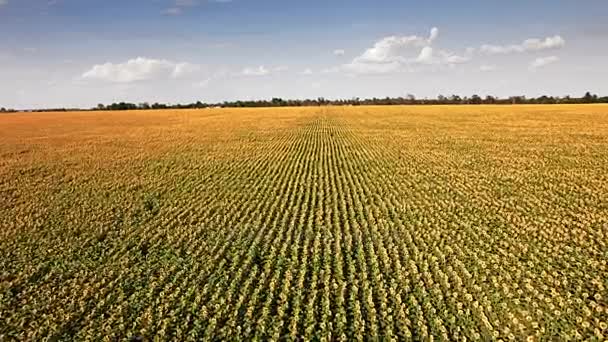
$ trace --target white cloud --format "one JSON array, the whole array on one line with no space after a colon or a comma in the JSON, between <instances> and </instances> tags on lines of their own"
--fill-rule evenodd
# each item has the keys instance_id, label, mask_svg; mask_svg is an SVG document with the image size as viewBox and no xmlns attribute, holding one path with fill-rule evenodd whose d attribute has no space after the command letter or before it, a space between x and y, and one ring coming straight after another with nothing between
<instances>
[{"instance_id":1,"label":"white cloud","mask_svg":"<svg viewBox=\"0 0 608 342\"><path fill-rule=\"evenodd\" d=\"M312 75L313 73L312 69L308 68L304 70L299 74L304 75Z\"/></svg>"},{"instance_id":2,"label":"white cloud","mask_svg":"<svg viewBox=\"0 0 608 342\"><path fill-rule=\"evenodd\" d=\"M431 30L429 40L429 42L432 42L436 40L439 34L439 31L437 27L433 27Z\"/></svg>"},{"instance_id":3,"label":"white cloud","mask_svg":"<svg viewBox=\"0 0 608 342\"><path fill-rule=\"evenodd\" d=\"M524 45L528 51L540 51L550 49L559 49L564 47L566 42L561 36L557 35L556 36L550 37L545 38L545 40L535 39L529 39L524 42Z\"/></svg>"},{"instance_id":4,"label":"white cloud","mask_svg":"<svg viewBox=\"0 0 608 342\"><path fill-rule=\"evenodd\" d=\"M405 71L411 71L417 67L426 65L441 66L452 66L470 61L472 57L474 49L467 49L463 56L458 55L448 51L436 48L432 46L439 36L439 30L435 27L431 29L429 38L417 36L392 36L384 38L375 43L373 47L368 49L361 55L357 57L350 63L341 67L348 72L359 73L387 73Z\"/></svg>"},{"instance_id":5,"label":"white cloud","mask_svg":"<svg viewBox=\"0 0 608 342\"><path fill-rule=\"evenodd\" d=\"M389 36L378 41L349 63L341 66L339 70L357 74L404 72L429 69L435 70L447 67L451 67L470 62L473 58L477 51L488 55L529 52L537 52L563 48L566 43L564 39L558 35L541 39L534 38L525 40L520 44L510 45L483 45L479 49L467 48L464 53L459 54L436 47L435 43L439 37L439 29L433 26L428 37L423 37L415 35L407 36ZM491 71L497 68L492 66L481 66L480 71Z\"/></svg>"},{"instance_id":6,"label":"white cloud","mask_svg":"<svg viewBox=\"0 0 608 342\"><path fill-rule=\"evenodd\" d=\"M392 36L386 37L375 43L373 47L366 50L361 56L357 57L359 62L378 62L380 63L401 60L404 52L414 47L421 48L430 45L438 36L438 28L432 28L429 38L420 37L415 35L409 36Z\"/></svg>"},{"instance_id":7,"label":"white cloud","mask_svg":"<svg viewBox=\"0 0 608 342\"><path fill-rule=\"evenodd\" d=\"M553 64L559 61L559 58L556 56L549 56L547 57L543 57L537 58L533 61L531 62L530 67L531 70L536 70L543 67Z\"/></svg>"},{"instance_id":8,"label":"white cloud","mask_svg":"<svg viewBox=\"0 0 608 342\"><path fill-rule=\"evenodd\" d=\"M199 66L188 63L177 63L166 60L151 59L142 57L139 57L120 64L108 63L96 65L82 75L82 79L97 80L119 83L126 83L157 79L174 79L183 77L200 69Z\"/></svg>"},{"instance_id":9,"label":"white cloud","mask_svg":"<svg viewBox=\"0 0 608 342\"><path fill-rule=\"evenodd\" d=\"M497 70L497 66L493 65L481 65L479 68L480 71L485 72L490 72L495 71Z\"/></svg>"},{"instance_id":10,"label":"white cloud","mask_svg":"<svg viewBox=\"0 0 608 342\"><path fill-rule=\"evenodd\" d=\"M429 46L425 46L421 51L416 60L418 62L425 64L430 64L432 63L434 58L433 55L433 48Z\"/></svg>"},{"instance_id":11,"label":"white cloud","mask_svg":"<svg viewBox=\"0 0 608 342\"><path fill-rule=\"evenodd\" d=\"M460 56L452 53L448 51L435 49L429 46L425 46L421 51L415 61L416 63L430 65L446 65L451 66L453 65L466 63L471 60L471 55Z\"/></svg>"},{"instance_id":12,"label":"white cloud","mask_svg":"<svg viewBox=\"0 0 608 342\"><path fill-rule=\"evenodd\" d=\"M345 55L345 50L341 49L337 49L333 51L333 54L337 56L341 56Z\"/></svg>"},{"instance_id":13,"label":"white cloud","mask_svg":"<svg viewBox=\"0 0 608 342\"><path fill-rule=\"evenodd\" d=\"M534 38L526 40L520 44L506 45L491 45L487 44L481 46L480 51L486 54L505 54L514 53L533 52L563 48L566 43L564 39L561 36L557 35L552 37L548 37L544 39L540 39Z\"/></svg>"},{"instance_id":14,"label":"white cloud","mask_svg":"<svg viewBox=\"0 0 608 342\"><path fill-rule=\"evenodd\" d=\"M0 6L3 6L8 4L8 0L0 0Z\"/></svg>"}]
</instances>

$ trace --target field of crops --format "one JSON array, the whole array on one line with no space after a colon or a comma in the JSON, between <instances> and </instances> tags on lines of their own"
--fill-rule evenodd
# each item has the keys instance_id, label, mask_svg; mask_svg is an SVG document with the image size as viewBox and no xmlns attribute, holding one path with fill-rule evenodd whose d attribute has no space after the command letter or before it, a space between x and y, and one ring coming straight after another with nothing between
<instances>
[{"instance_id":1,"label":"field of crops","mask_svg":"<svg viewBox=\"0 0 608 342\"><path fill-rule=\"evenodd\" d=\"M52 338L76 340L114 340L127 338L193 340L372 340L376 339L455 340L548 340L608 339L608 106L332 107L272 109L210 109L206 110L8 114L0 116L0 341Z\"/></svg>"}]
</instances>

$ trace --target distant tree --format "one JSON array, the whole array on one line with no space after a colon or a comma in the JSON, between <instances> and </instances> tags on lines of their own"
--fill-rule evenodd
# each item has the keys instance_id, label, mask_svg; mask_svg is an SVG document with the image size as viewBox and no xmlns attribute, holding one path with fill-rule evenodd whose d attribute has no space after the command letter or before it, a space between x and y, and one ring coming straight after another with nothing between
<instances>
[{"instance_id":1,"label":"distant tree","mask_svg":"<svg viewBox=\"0 0 608 342\"><path fill-rule=\"evenodd\" d=\"M534 100L536 101L533 102L540 104L552 104L556 103L556 99L552 97L545 95L542 96Z\"/></svg>"},{"instance_id":2,"label":"distant tree","mask_svg":"<svg viewBox=\"0 0 608 342\"><path fill-rule=\"evenodd\" d=\"M453 104L458 104L462 102L462 98L460 96L456 95L455 96L454 94L450 96L450 102Z\"/></svg>"},{"instance_id":3,"label":"distant tree","mask_svg":"<svg viewBox=\"0 0 608 342\"><path fill-rule=\"evenodd\" d=\"M0 108L0 112L4 112L2 113L6 112L6 108L2 107Z\"/></svg>"},{"instance_id":4,"label":"distant tree","mask_svg":"<svg viewBox=\"0 0 608 342\"><path fill-rule=\"evenodd\" d=\"M482 104L482 98L478 95L475 94L469 99L469 103L472 104L479 105L477 104Z\"/></svg>"},{"instance_id":5,"label":"distant tree","mask_svg":"<svg viewBox=\"0 0 608 342\"><path fill-rule=\"evenodd\" d=\"M152 104L151 108L154 109L166 109L167 107L167 105L165 104L153 103L155 104Z\"/></svg>"},{"instance_id":6,"label":"distant tree","mask_svg":"<svg viewBox=\"0 0 608 342\"><path fill-rule=\"evenodd\" d=\"M522 104L526 103L526 97L524 96L511 96L509 99L509 101L513 104Z\"/></svg>"},{"instance_id":7,"label":"distant tree","mask_svg":"<svg viewBox=\"0 0 608 342\"><path fill-rule=\"evenodd\" d=\"M282 100L284 99L278 98L273 98L271 101L272 106L282 106L286 105L285 101Z\"/></svg>"},{"instance_id":8,"label":"distant tree","mask_svg":"<svg viewBox=\"0 0 608 342\"><path fill-rule=\"evenodd\" d=\"M585 103L593 103L597 102L598 97L597 95L593 95L589 92L586 92L583 98L582 97L582 102Z\"/></svg>"},{"instance_id":9,"label":"distant tree","mask_svg":"<svg viewBox=\"0 0 608 342\"><path fill-rule=\"evenodd\" d=\"M150 105L146 102L137 104L122 102L107 105L99 104L91 110L122 110L145 109L173 109L219 107L261 107L298 106L315 106L334 105L338 106L351 105L402 105L465 104L551 104L562 103L566 104L583 103L608 103L608 96L600 97L587 91L584 96L579 98L570 96L556 97L545 95L535 98L527 98L523 96L514 96L506 98L500 98L488 95L484 99L477 95L462 97L454 94L448 97L440 94L435 98L416 99L415 95L409 94L403 97L366 98L362 99L357 97L349 99L328 99L321 97L314 99L298 99L294 100L275 97L268 100L226 101L219 103L206 103L199 101L187 104L165 104L156 102ZM56 109L44 109L36 111L62 111L74 109L58 108ZM15 110L2 108L0 112L12 112Z\"/></svg>"}]
</instances>

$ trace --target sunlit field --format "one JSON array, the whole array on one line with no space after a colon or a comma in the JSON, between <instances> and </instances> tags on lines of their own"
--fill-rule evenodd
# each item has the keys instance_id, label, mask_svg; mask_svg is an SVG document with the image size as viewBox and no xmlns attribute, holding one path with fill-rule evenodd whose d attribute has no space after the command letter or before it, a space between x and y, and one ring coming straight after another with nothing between
<instances>
[{"instance_id":1,"label":"sunlit field","mask_svg":"<svg viewBox=\"0 0 608 342\"><path fill-rule=\"evenodd\" d=\"M376 339L455 340L552 340L608 338L608 105L552 106L450 106L332 107L106 112L30 113L0 114L0 340L39 340L45 338L76 340L113 340L135 338L166 340L372 340Z\"/></svg>"}]
</instances>

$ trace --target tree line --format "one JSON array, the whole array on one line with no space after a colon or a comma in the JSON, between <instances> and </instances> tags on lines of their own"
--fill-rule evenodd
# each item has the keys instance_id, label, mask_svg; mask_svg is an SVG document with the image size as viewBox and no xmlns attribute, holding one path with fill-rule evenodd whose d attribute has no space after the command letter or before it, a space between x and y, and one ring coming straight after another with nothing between
<instances>
[{"instance_id":1,"label":"tree line","mask_svg":"<svg viewBox=\"0 0 608 342\"><path fill-rule=\"evenodd\" d=\"M88 110L145 110L168 109L192 109L213 108L217 107L228 108L275 107L330 106L389 105L470 105L493 104L499 105L536 104L577 104L608 103L608 96L600 97L587 91L583 97L573 97L569 96L557 97L544 95L539 97L513 96L506 98L501 98L488 95L484 97L478 95L466 96L452 95L448 96L440 95L432 99L427 98L419 99L409 94L404 97L392 97L361 99L357 97L350 99L327 99L323 98L299 100L276 98L270 100L228 101L217 103L206 103L199 101L187 104L139 103L118 102L107 105L101 104ZM78 108L51 108L31 110L35 112L83 110ZM13 109L0 108L0 112L17 112Z\"/></svg>"}]
</instances>

